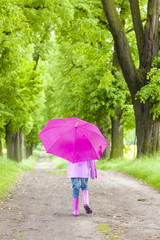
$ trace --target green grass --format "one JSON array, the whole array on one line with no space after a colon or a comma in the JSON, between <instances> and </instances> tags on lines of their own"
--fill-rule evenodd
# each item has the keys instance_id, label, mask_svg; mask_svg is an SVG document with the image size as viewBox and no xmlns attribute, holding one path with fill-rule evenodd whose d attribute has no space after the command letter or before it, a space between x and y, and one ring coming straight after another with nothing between
<instances>
[{"instance_id":1,"label":"green grass","mask_svg":"<svg viewBox=\"0 0 160 240\"><path fill-rule=\"evenodd\" d=\"M28 158L27 159L23 159L23 160L22 162L18 164L21 169L25 171L29 171L33 170L33 169L35 166L39 158L40 152L37 148L36 150L34 150L33 154Z\"/></svg>"},{"instance_id":2,"label":"green grass","mask_svg":"<svg viewBox=\"0 0 160 240\"><path fill-rule=\"evenodd\" d=\"M147 157L145 156L138 159L123 159L103 160L97 161L96 164L98 169L107 170L113 170L127 173L132 176L136 178L141 180L146 183L157 189L160 189L160 155L157 154L157 155L151 157Z\"/></svg>"},{"instance_id":3,"label":"green grass","mask_svg":"<svg viewBox=\"0 0 160 240\"><path fill-rule=\"evenodd\" d=\"M50 156L52 162L53 168L60 169L67 169L68 164L67 161L68 160L62 159L62 158L51 155Z\"/></svg>"},{"instance_id":4,"label":"green grass","mask_svg":"<svg viewBox=\"0 0 160 240\"><path fill-rule=\"evenodd\" d=\"M21 175L23 172L24 171L30 171L34 168L37 161L39 157L39 150L35 150L33 153L33 155L19 163L12 160L7 159L4 155L4 157L0 157L0 199L6 196L7 192L15 181L16 181L17 177Z\"/></svg>"},{"instance_id":5,"label":"green grass","mask_svg":"<svg viewBox=\"0 0 160 240\"><path fill-rule=\"evenodd\" d=\"M108 239L120 239L120 238L117 232L115 233L114 234L115 230L116 229L111 229L108 224L104 222L101 222L97 224L97 230L99 230L104 236L105 234L105 238Z\"/></svg>"}]
</instances>

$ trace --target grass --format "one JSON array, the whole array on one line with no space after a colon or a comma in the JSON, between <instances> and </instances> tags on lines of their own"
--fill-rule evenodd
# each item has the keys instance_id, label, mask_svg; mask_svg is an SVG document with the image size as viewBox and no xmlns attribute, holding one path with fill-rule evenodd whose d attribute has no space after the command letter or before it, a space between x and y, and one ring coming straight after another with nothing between
<instances>
[{"instance_id":1,"label":"grass","mask_svg":"<svg viewBox=\"0 0 160 240\"><path fill-rule=\"evenodd\" d=\"M157 154L157 155L150 157L144 156L140 158L136 159L124 159L118 158L120 159L106 160L101 160L96 163L98 169L107 170L113 170L127 173L132 176L144 182L157 189L160 189L160 155Z\"/></svg>"},{"instance_id":2,"label":"grass","mask_svg":"<svg viewBox=\"0 0 160 240\"><path fill-rule=\"evenodd\" d=\"M108 224L104 222L101 222L97 224L97 230L99 230L104 236L105 234L105 238L108 239L120 239L120 238L117 232L115 232L115 229L111 229L108 225Z\"/></svg>"},{"instance_id":3,"label":"grass","mask_svg":"<svg viewBox=\"0 0 160 240\"><path fill-rule=\"evenodd\" d=\"M38 150L37 148L36 150L34 150L33 154L28 158L27 159L23 159L23 160L22 162L18 164L21 169L25 171L29 171L33 170L33 169L35 166L39 158L40 152L39 148Z\"/></svg>"},{"instance_id":4,"label":"grass","mask_svg":"<svg viewBox=\"0 0 160 240\"><path fill-rule=\"evenodd\" d=\"M15 181L16 181L17 177L21 175L23 172L24 171L29 171L33 169L39 157L39 151L38 149L34 151L32 156L31 156L27 159L25 159L21 162L19 163L12 160L7 159L4 155L4 157L0 157L0 199L5 197L7 193L7 192Z\"/></svg>"},{"instance_id":5,"label":"grass","mask_svg":"<svg viewBox=\"0 0 160 240\"><path fill-rule=\"evenodd\" d=\"M68 164L67 161L68 160L62 159L62 158L51 155L50 154L50 158L52 162L53 168L60 169L67 169Z\"/></svg>"}]
</instances>

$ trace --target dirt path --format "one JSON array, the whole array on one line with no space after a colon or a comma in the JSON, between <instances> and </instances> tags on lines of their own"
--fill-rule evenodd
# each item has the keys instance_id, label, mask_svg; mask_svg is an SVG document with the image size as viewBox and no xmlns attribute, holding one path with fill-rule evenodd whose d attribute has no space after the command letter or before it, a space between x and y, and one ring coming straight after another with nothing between
<instances>
[{"instance_id":1,"label":"dirt path","mask_svg":"<svg viewBox=\"0 0 160 240\"><path fill-rule=\"evenodd\" d=\"M64 171L53 170L49 158L45 164L42 155L34 171L30 172L26 172L19 179L15 185L11 196L0 205L0 240L7 240L70 240L77 239L75 240L90 239L94 240L109 239L134 240L156 240L160 239L160 196L159 192L132 178L124 174L111 171L98 171L98 180L89 180L90 198L90 204L94 212L93 215L85 215L82 203L82 197L80 192L80 213L78 217L73 217L70 215L72 211L72 191L71 184ZM105 230L105 235L101 232Z\"/></svg>"}]
</instances>

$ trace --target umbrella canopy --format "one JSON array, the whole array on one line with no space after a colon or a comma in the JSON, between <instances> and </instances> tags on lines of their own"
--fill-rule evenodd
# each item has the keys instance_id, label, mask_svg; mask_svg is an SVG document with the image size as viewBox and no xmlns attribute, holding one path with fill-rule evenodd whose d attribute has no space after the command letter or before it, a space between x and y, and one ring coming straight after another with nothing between
<instances>
[{"instance_id":1,"label":"umbrella canopy","mask_svg":"<svg viewBox=\"0 0 160 240\"><path fill-rule=\"evenodd\" d=\"M42 130L38 135L40 138L46 150L46 152L60 157L74 163L84 161L94 160L98 160L107 146L109 145L101 133L97 126L88 122L82 120L77 118L65 118L63 119L51 119Z\"/></svg>"}]
</instances>

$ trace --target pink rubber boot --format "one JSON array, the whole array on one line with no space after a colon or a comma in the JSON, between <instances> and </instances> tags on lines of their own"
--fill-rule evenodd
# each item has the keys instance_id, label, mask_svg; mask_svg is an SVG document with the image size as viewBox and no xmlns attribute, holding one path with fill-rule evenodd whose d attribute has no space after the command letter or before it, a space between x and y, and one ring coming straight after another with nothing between
<instances>
[{"instance_id":1,"label":"pink rubber boot","mask_svg":"<svg viewBox=\"0 0 160 240\"><path fill-rule=\"evenodd\" d=\"M87 214L92 214L92 210L89 205L89 197L88 190L84 190L82 191L83 199L84 208Z\"/></svg>"},{"instance_id":2,"label":"pink rubber boot","mask_svg":"<svg viewBox=\"0 0 160 240\"><path fill-rule=\"evenodd\" d=\"M73 209L72 216L78 216L79 210L79 198L72 198L73 204Z\"/></svg>"}]
</instances>

